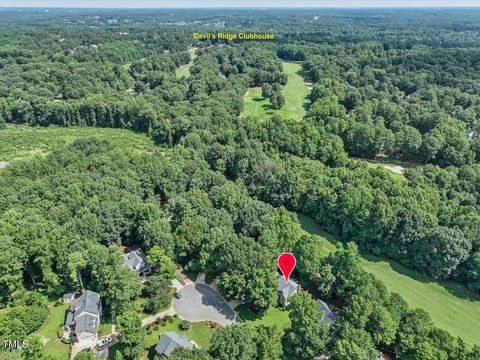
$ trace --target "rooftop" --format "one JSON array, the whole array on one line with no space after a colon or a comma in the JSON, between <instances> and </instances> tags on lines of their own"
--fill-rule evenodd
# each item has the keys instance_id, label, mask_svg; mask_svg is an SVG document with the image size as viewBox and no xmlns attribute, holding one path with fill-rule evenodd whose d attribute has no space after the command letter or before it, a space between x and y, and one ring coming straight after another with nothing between
<instances>
[{"instance_id":1,"label":"rooftop","mask_svg":"<svg viewBox=\"0 0 480 360\"><path fill-rule=\"evenodd\" d=\"M170 356L173 351L178 347L184 347L182 348L192 349L194 346L188 339L184 334L180 334L174 331L170 331L165 333L161 335L160 339L155 348L157 354L161 355Z\"/></svg>"},{"instance_id":2,"label":"rooftop","mask_svg":"<svg viewBox=\"0 0 480 360\"><path fill-rule=\"evenodd\" d=\"M145 258L141 252L137 250L135 250L123 255L124 256L124 265L134 271L138 271L141 272L148 269L148 264Z\"/></svg>"},{"instance_id":3,"label":"rooftop","mask_svg":"<svg viewBox=\"0 0 480 360\"><path fill-rule=\"evenodd\" d=\"M289 297L297 292L299 288L299 284L292 279L289 279L287 283L284 276L277 274L278 282L278 287L277 289L283 298L288 299Z\"/></svg>"},{"instance_id":4,"label":"rooftop","mask_svg":"<svg viewBox=\"0 0 480 360\"><path fill-rule=\"evenodd\" d=\"M320 300L316 300L316 301L319 305L321 310L324 314L323 320L329 325L331 325L335 320L337 316L324 301Z\"/></svg>"},{"instance_id":5,"label":"rooftop","mask_svg":"<svg viewBox=\"0 0 480 360\"><path fill-rule=\"evenodd\" d=\"M73 302L70 308L72 310L77 314L81 314L83 312L87 312L91 314L101 316L101 305L100 296L98 293L88 290L87 290L78 298Z\"/></svg>"}]
</instances>

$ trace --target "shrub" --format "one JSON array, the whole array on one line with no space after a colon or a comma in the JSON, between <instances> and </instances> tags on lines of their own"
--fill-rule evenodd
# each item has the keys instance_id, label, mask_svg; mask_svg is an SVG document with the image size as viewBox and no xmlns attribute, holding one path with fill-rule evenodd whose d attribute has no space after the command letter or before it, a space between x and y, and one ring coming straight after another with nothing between
<instances>
[{"instance_id":1,"label":"shrub","mask_svg":"<svg viewBox=\"0 0 480 360\"><path fill-rule=\"evenodd\" d=\"M179 326L181 330L185 330L183 331L189 330L191 325L189 321L185 320L181 322Z\"/></svg>"},{"instance_id":2,"label":"shrub","mask_svg":"<svg viewBox=\"0 0 480 360\"><path fill-rule=\"evenodd\" d=\"M169 317L171 318L168 318L168 322L171 323L173 323L174 320L173 317Z\"/></svg>"},{"instance_id":3,"label":"shrub","mask_svg":"<svg viewBox=\"0 0 480 360\"><path fill-rule=\"evenodd\" d=\"M148 329L147 332L148 335L150 335L154 332L150 329Z\"/></svg>"},{"instance_id":4,"label":"shrub","mask_svg":"<svg viewBox=\"0 0 480 360\"><path fill-rule=\"evenodd\" d=\"M178 314L174 314L174 316L173 314L174 318L178 318Z\"/></svg>"},{"instance_id":5,"label":"shrub","mask_svg":"<svg viewBox=\"0 0 480 360\"><path fill-rule=\"evenodd\" d=\"M157 325L153 326L153 330L156 331L160 330L159 329L159 327L160 326Z\"/></svg>"},{"instance_id":6,"label":"shrub","mask_svg":"<svg viewBox=\"0 0 480 360\"><path fill-rule=\"evenodd\" d=\"M156 325L160 324L161 320L160 318L156 318L155 320L155 324L158 324Z\"/></svg>"},{"instance_id":7,"label":"shrub","mask_svg":"<svg viewBox=\"0 0 480 360\"><path fill-rule=\"evenodd\" d=\"M166 322L164 321L162 321L161 324L161 326L165 327L166 326Z\"/></svg>"}]
</instances>

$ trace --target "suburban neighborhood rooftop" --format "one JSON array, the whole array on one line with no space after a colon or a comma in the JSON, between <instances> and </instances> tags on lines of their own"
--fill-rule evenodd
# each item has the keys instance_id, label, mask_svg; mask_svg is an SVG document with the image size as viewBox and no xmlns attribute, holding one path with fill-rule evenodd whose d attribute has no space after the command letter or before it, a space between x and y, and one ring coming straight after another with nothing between
<instances>
[{"instance_id":1,"label":"suburban neighborhood rooftop","mask_svg":"<svg viewBox=\"0 0 480 360\"><path fill-rule=\"evenodd\" d=\"M174 350L178 347L184 347L182 348L192 349L194 346L188 339L184 334L180 334L174 331L170 331L161 335L160 339L155 348L156 352L159 356L165 356L169 357Z\"/></svg>"}]
</instances>

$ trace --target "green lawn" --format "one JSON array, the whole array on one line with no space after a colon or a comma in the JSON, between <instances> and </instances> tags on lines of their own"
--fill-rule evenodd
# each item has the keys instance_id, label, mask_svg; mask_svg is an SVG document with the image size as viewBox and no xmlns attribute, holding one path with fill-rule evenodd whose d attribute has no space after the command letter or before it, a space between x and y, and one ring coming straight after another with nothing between
<instances>
[{"instance_id":1,"label":"green lawn","mask_svg":"<svg viewBox=\"0 0 480 360\"><path fill-rule=\"evenodd\" d=\"M454 336L460 336L470 345L476 344L480 345L480 298L459 284L451 282L435 282L410 269L392 260L364 254L362 262L364 269L373 274L384 283L389 290L400 293L412 308L421 308L428 312L437 326L448 331ZM335 249L334 244L335 240L330 234L326 234L311 218L298 213L298 218L304 230L322 236L325 241L325 254Z\"/></svg>"},{"instance_id":2,"label":"green lawn","mask_svg":"<svg viewBox=\"0 0 480 360\"><path fill-rule=\"evenodd\" d=\"M170 331L174 331L185 334L189 340L194 341L201 349L207 349L214 330L210 328L207 322L199 322L191 323L190 329L186 331L181 330L178 325L183 321L175 317L172 323L167 322L165 326L151 324L154 326L158 326L158 330L152 332L152 334L146 334L144 341L144 348L146 349L140 360L156 360L155 353L155 347L159 340L159 336L164 333ZM116 344L110 348L109 355L109 359L113 359L117 349L121 351L121 344Z\"/></svg>"},{"instance_id":3,"label":"green lawn","mask_svg":"<svg viewBox=\"0 0 480 360\"><path fill-rule=\"evenodd\" d=\"M244 100L244 109L243 116L251 115L256 116L263 120L269 119L273 114L277 114L286 119L301 120L305 114L305 109L309 102L308 98L309 90L305 84L303 77L300 75L301 67L299 63L283 62L283 67L284 71L288 76L288 82L283 88L283 94L285 98L285 104L280 110L273 110L268 100L263 98L261 94L261 87L250 88L247 93Z\"/></svg>"},{"instance_id":4,"label":"green lawn","mask_svg":"<svg viewBox=\"0 0 480 360\"><path fill-rule=\"evenodd\" d=\"M182 65L178 68L176 70L176 76L177 78L181 78L182 76L189 77L190 75L190 68L193 64L193 62L196 57L196 53L194 48L190 48L189 51L191 59L191 61L187 64Z\"/></svg>"},{"instance_id":5,"label":"green lawn","mask_svg":"<svg viewBox=\"0 0 480 360\"><path fill-rule=\"evenodd\" d=\"M127 130L106 128L78 127L35 127L8 125L6 130L0 130L0 161L9 161L20 158L32 158L36 155L45 155L52 151L72 142L78 138L85 137L95 137L107 139L120 146L135 151L153 151L155 147L152 140L143 134L138 134Z\"/></svg>"},{"instance_id":6,"label":"green lawn","mask_svg":"<svg viewBox=\"0 0 480 360\"><path fill-rule=\"evenodd\" d=\"M362 161L367 164L368 167L375 168L381 168L387 170L394 178L401 179L405 179L403 173L406 168L412 168L419 165L412 162L389 160L384 160L362 159L354 157L349 158L355 162Z\"/></svg>"},{"instance_id":7,"label":"green lawn","mask_svg":"<svg viewBox=\"0 0 480 360\"><path fill-rule=\"evenodd\" d=\"M239 305L235 310L241 319L254 325L255 326L263 325L267 326L271 326L276 325L279 329L284 330L291 326L291 322L289 318L289 311L273 307L271 307L264 313L260 315L255 313L251 310L245 305Z\"/></svg>"},{"instance_id":8,"label":"green lawn","mask_svg":"<svg viewBox=\"0 0 480 360\"><path fill-rule=\"evenodd\" d=\"M158 325L158 330L149 335L147 334L144 341L145 347L149 348L156 345L159 339L159 335L166 332L171 331L175 331L179 333L183 333L187 336L189 340L194 341L199 347L204 349L208 348L209 342L212 335L213 331L209 326L207 322L199 322L191 323L190 329L186 331L180 330L179 326L182 321L181 319L175 318L172 323L167 322L165 326Z\"/></svg>"},{"instance_id":9,"label":"green lawn","mask_svg":"<svg viewBox=\"0 0 480 360\"><path fill-rule=\"evenodd\" d=\"M48 355L54 359L64 360L69 358L69 346L60 340L57 335L57 330L64 324L66 312L68 308L68 304L60 303L60 305L56 307L51 307L49 315L42 326L35 332L47 341L44 348L44 354Z\"/></svg>"},{"instance_id":10,"label":"green lawn","mask_svg":"<svg viewBox=\"0 0 480 360\"><path fill-rule=\"evenodd\" d=\"M363 262L364 268L385 283L389 290L401 294L410 306L422 308L428 312L437 326L448 331L453 335L462 337L469 345L475 344L480 345L480 298L461 285L451 282L435 282L408 268L395 261L367 255Z\"/></svg>"}]
</instances>

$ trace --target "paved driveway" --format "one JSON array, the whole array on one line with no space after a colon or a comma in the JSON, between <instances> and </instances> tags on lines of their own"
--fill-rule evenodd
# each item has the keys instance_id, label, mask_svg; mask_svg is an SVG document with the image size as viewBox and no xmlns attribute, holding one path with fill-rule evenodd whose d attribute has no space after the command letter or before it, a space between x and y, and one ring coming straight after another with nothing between
<instances>
[{"instance_id":1,"label":"paved driveway","mask_svg":"<svg viewBox=\"0 0 480 360\"><path fill-rule=\"evenodd\" d=\"M207 285L201 284L194 284L183 287L178 293L182 297L178 299L174 297L173 302L173 307L180 318L195 322L198 321L212 320L224 325L229 325L240 320L235 313L230 307L224 298L215 290Z\"/></svg>"}]
</instances>

